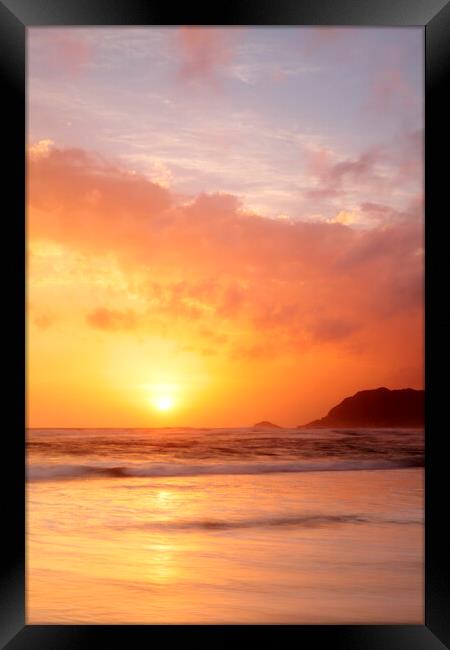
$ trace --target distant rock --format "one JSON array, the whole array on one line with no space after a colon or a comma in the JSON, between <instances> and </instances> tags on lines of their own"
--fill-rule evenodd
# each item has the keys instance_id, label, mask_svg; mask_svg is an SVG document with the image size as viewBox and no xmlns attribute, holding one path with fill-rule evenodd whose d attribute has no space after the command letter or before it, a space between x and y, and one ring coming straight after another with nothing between
<instances>
[{"instance_id":1,"label":"distant rock","mask_svg":"<svg viewBox=\"0 0 450 650\"><path fill-rule=\"evenodd\" d=\"M299 428L312 427L424 427L424 390L405 389L391 390L383 387L379 389L359 391L355 395L346 398L339 404L330 410L328 414L323 418L298 427Z\"/></svg>"},{"instance_id":2,"label":"distant rock","mask_svg":"<svg viewBox=\"0 0 450 650\"><path fill-rule=\"evenodd\" d=\"M263 421L256 423L254 426L254 428L262 428L277 429L281 429L282 427L268 421Z\"/></svg>"}]
</instances>

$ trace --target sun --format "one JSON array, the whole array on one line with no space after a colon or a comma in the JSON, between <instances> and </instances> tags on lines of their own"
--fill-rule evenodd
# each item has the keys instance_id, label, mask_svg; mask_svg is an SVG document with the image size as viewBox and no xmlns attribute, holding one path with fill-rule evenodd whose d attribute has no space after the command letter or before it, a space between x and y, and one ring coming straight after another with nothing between
<instances>
[{"instance_id":1,"label":"sun","mask_svg":"<svg viewBox=\"0 0 450 650\"><path fill-rule=\"evenodd\" d=\"M144 384L142 386L146 394L146 403L151 406L152 410L161 414L168 413L175 408L178 409L180 405L180 399L179 385L173 381L160 381L162 380Z\"/></svg>"},{"instance_id":2,"label":"sun","mask_svg":"<svg viewBox=\"0 0 450 650\"><path fill-rule=\"evenodd\" d=\"M167 395L162 395L164 396L159 396L154 399L153 403L155 407L156 408L161 411L168 411L172 409L174 404L174 401L172 397Z\"/></svg>"}]
</instances>

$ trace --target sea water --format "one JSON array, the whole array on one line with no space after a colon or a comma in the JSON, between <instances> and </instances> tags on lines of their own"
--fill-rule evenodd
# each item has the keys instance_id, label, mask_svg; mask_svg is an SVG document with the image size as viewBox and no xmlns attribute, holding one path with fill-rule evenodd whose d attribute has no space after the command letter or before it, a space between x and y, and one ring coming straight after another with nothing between
<instances>
[{"instance_id":1,"label":"sea water","mask_svg":"<svg viewBox=\"0 0 450 650\"><path fill-rule=\"evenodd\" d=\"M371 623L422 624L424 619L423 430L398 429L166 429L30 429L27 436L27 623L119 624L224 623L366 624Z\"/></svg>"}]
</instances>

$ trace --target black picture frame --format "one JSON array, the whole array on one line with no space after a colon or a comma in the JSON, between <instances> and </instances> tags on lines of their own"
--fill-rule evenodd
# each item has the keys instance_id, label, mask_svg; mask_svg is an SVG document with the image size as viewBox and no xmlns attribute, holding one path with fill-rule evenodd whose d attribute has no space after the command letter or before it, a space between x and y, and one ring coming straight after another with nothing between
<instances>
[{"instance_id":1,"label":"black picture frame","mask_svg":"<svg viewBox=\"0 0 450 650\"><path fill-rule=\"evenodd\" d=\"M3 431L4 450L2 468L4 507L2 517L4 546L0 587L0 644L10 650L41 648L63 649L121 646L140 647L161 643L223 647L235 644L277 643L309 648L322 644L337 648L369 650L437 650L450 646L449 588L450 584L445 499L448 489L448 463L445 447L444 410L448 398L445 392L448 351L446 344L450 322L446 316L445 277L449 246L443 234L448 212L447 179L448 164L441 163L449 149L445 118L448 110L445 98L447 65L450 58L450 4L444 0L336 0L256 2L229 2L200 9L188 4L175 9L166 3L141 0L0 0L0 56L3 120L3 155L7 173L3 194L4 250L12 253L14 269L3 254L4 323L8 327L3 339L3 363L14 341L17 349L4 370L6 398L3 409L12 418ZM25 37L26 27L50 25L276 25L423 26L425 41L425 188L426 192L425 231L426 256L425 277L426 446L425 487L425 625L314 625L244 626L38 625L25 625L25 393L25 371L26 358L23 302L25 279ZM5 196L9 198L7 210Z\"/></svg>"}]
</instances>

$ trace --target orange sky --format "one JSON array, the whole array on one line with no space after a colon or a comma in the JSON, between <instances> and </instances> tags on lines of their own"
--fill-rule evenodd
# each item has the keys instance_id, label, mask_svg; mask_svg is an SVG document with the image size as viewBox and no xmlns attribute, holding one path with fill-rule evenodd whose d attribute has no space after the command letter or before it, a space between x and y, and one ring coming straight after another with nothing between
<instances>
[{"instance_id":1,"label":"orange sky","mask_svg":"<svg viewBox=\"0 0 450 650\"><path fill-rule=\"evenodd\" d=\"M244 192L245 179L252 180L252 165L235 171L243 191L232 191L216 182L188 191L175 183L184 177L181 161L195 148L191 140L184 142L182 123L174 117L171 134L179 137L177 155L181 165L154 162L151 174L103 147L101 141L76 146L56 134L45 120L30 129L28 139L27 219L28 227L28 426L70 427L87 426L245 426L265 418L285 426L301 424L325 414L336 402L360 389L384 387L423 387L423 263L422 172L419 146L416 161L409 148L399 161L373 147L347 156L321 144L308 144L302 155L305 178L313 179L300 198L309 205L310 218L287 212L285 203L277 216L270 212L277 191L277 165L273 169L272 192L266 211ZM44 82L35 71L28 106L32 116L39 111L37 85ZM59 68L45 80L58 94L65 91ZM215 63L221 67L231 62L233 41ZM81 84L79 70L69 83L76 88ZM200 171L208 169L208 160L198 164ZM157 408L165 398L168 411ZM151 144L146 144L145 155L151 155ZM212 73L209 67L205 74L208 84ZM179 74L173 84L185 83ZM388 203L392 195L401 203ZM110 127L119 128L111 116ZM207 38L202 47L211 47Z\"/></svg>"}]
</instances>

